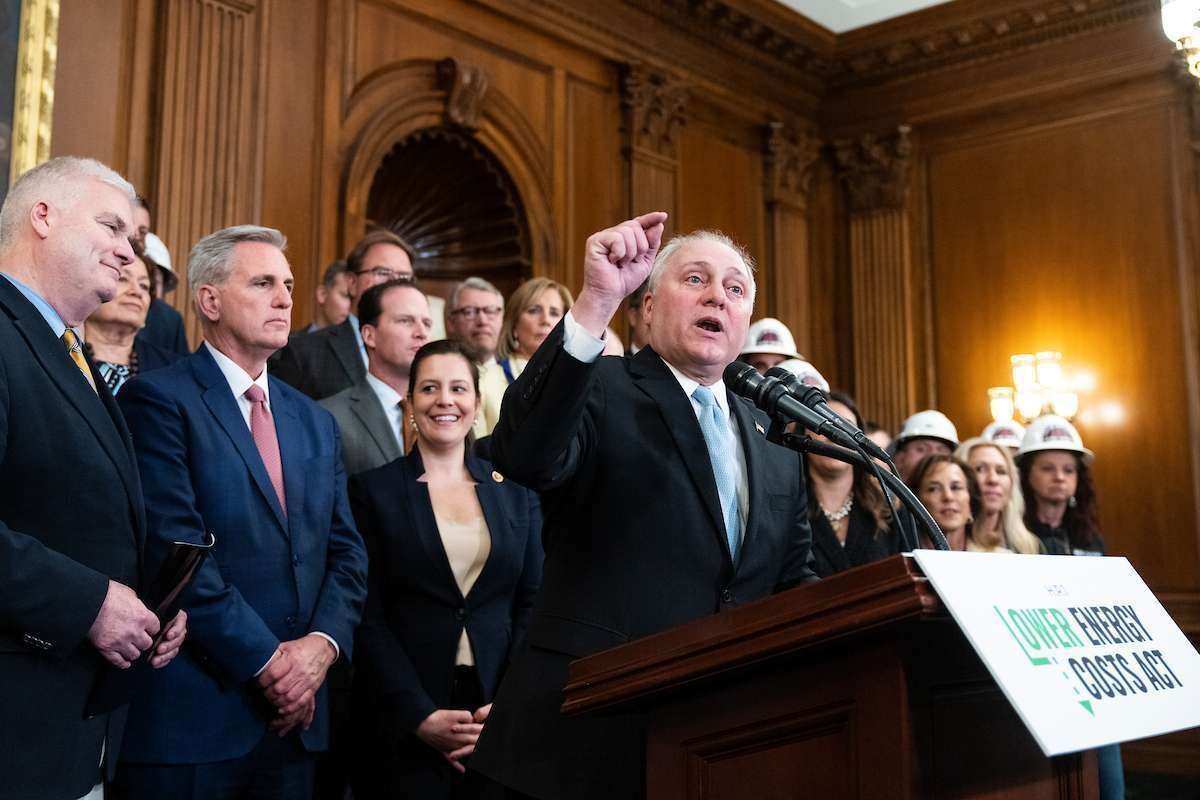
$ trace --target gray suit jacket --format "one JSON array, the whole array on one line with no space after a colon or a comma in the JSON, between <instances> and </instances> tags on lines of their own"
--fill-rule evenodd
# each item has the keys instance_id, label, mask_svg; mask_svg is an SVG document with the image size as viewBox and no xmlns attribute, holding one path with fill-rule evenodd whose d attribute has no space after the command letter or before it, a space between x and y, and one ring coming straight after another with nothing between
<instances>
[{"instance_id":1,"label":"gray suit jacket","mask_svg":"<svg viewBox=\"0 0 1200 800\"><path fill-rule=\"evenodd\" d=\"M318 402L333 415L340 429L342 450L347 475L352 475L387 464L403 455L402 447L377 396L364 375L351 387Z\"/></svg>"}]
</instances>

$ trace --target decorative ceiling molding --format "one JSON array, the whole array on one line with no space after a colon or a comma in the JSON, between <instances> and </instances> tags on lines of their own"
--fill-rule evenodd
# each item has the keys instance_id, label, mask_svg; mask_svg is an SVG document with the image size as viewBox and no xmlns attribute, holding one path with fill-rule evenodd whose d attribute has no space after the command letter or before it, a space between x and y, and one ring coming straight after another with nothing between
<instances>
[{"instance_id":1,"label":"decorative ceiling molding","mask_svg":"<svg viewBox=\"0 0 1200 800\"><path fill-rule=\"evenodd\" d=\"M836 55L837 71L827 75L830 89L865 83L877 84L898 77L907 78L992 59L1091 32L1117 26L1159 12L1159 0L1039 0L999 12L931 28L918 34L900 32L899 36L859 49L844 49L840 43ZM954 6L941 6L924 13L932 17Z\"/></svg>"},{"instance_id":2,"label":"decorative ceiling molding","mask_svg":"<svg viewBox=\"0 0 1200 800\"><path fill-rule=\"evenodd\" d=\"M1023 3L994 4L1001 8L967 16L953 3L914 13L909 24L889 33L885 24L835 37L833 48L815 37L804 37L742 7L745 0L625 0L626 4L706 42L718 41L743 57L799 79L833 89L878 83L976 63L1122 24L1159 12L1159 0L1029 0Z\"/></svg>"}]
</instances>

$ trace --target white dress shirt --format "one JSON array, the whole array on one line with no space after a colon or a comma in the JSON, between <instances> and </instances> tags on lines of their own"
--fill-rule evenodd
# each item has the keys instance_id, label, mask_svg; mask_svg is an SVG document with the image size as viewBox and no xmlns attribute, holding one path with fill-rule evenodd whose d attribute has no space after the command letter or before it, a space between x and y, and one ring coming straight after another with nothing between
<instances>
[{"instance_id":1,"label":"white dress shirt","mask_svg":"<svg viewBox=\"0 0 1200 800\"><path fill-rule=\"evenodd\" d=\"M749 497L747 463L736 419L730 411L727 392L722 379L709 386L727 422L726 430L723 435L729 448L735 453L739 467L736 478L736 489L738 501L739 533L739 542L744 540L748 514ZM571 356L584 363L591 363L603 352L604 340L596 337L580 325L569 310L565 316L563 348ZM700 383L685 375L663 358L663 363L667 366L689 400L698 421L703 408L692 395Z\"/></svg>"},{"instance_id":2,"label":"white dress shirt","mask_svg":"<svg viewBox=\"0 0 1200 800\"><path fill-rule=\"evenodd\" d=\"M404 436L403 427L405 423L403 410L400 404L404 397L387 383L368 372L367 381L381 404L389 422L393 434L403 450Z\"/></svg>"},{"instance_id":3,"label":"white dress shirt","mask_svg":"<svg viewBox=\"0 0 1200 800\"><path fill-rule=\"evenodd\" d=\"M251 385L258 385L264 392L265 405L270 413L270 397L267 371L265 367L257 378L253 378L239 365L205 340L204 345L213 357L226 380L236 400L248 429L251 429L251 419L252 403L244 394ZM335 649L335 661L340 655L340 647L332 637L322 632L315 631L311 632L327 640ZM274 653L255 675L261 674L274 658Z\"/></svg>"}]
</instances>

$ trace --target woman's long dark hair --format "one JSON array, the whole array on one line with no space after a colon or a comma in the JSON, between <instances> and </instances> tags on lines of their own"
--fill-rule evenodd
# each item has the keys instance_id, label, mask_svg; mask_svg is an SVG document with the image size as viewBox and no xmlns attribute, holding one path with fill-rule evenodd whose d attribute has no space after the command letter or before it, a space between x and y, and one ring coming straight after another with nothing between
<instances>
[{"instance_id":1,"label":"woman's long dark hair","mask_svg":"<svg viewBox=\"0 0 1200 800\"><path fill-rule=\"evenodd\" d=\"M892 514L875 479L863 466L856 464L853 467L853 477L852 493L856 504L870 512L875 521L876 536L888 530ZM828 393L828 401L840 403L850 409L854 417L854 423L861 431L863 424L863 419L854 400L847 394L837 391ZM824 514L815 498L810 495L808 505L809 516L813 521ZM808 466L809 462L806 458L806 477L811 485L811 472Z\"/></svg>"},{"instance_id":2,"label":"woman's long dark hair","mask_svg":"<svg viewBox=\"0 0 1200 800\"><path fill-rule=\"evenodd\" d=\"M1098 511L1094 487L1089 469L1080 454L1069 451L1060 451L1070 453L1075 459L1077 482L1074 507L1068 504L1062 519L1062 526L1067 532L1072 550L1098 550L1102 548L1102 538L1098 523ZM1018 464L1022 491L1026 502L1025 525L1032 531L1038 525L1037 508L1039 501L1031 486L1030 478L1034 463L1042 451L1026 454Z\"/></svg>"}]
</instances>

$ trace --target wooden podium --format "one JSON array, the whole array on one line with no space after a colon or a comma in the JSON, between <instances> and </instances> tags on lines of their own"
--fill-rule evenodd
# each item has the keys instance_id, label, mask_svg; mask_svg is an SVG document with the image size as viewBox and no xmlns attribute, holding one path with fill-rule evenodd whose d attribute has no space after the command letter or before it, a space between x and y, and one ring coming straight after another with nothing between
<instances>
[{"instance_id":1,"label":"wooden podium","mask_svg":"<svg viewBox=\"0 0 1200 800\"><path fill-rule=\"evenodd\" d=\"M563 710L572 715L611 709L641 709L647 714L647 783L649 800L782 800L786 798L909 798L916 800L975 798L1097 798L1096 760L1091 752L1046 759L910 557L897 556L575 661L571 666Z\"/></svg>"}]
</instances>

